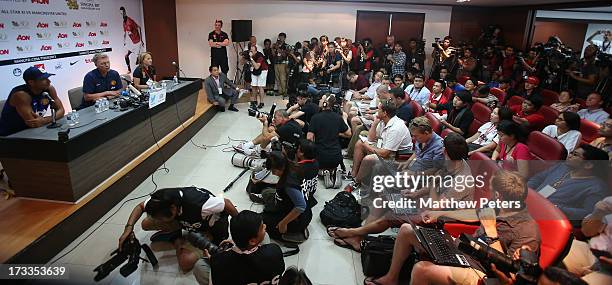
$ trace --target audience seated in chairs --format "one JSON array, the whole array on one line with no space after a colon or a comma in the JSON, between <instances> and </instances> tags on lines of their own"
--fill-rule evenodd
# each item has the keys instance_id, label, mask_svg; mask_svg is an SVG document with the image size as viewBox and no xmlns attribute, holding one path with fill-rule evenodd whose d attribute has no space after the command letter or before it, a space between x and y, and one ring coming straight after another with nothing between
<instances>
[{"instance_id":1,"label":"audience seated in chairs","mask_svg":"<svg viewBox=\"0 0 612 285\"><path fill-rule=\"evenodd\" d=\"M446 217L461 221L469 222L480 221L480 227L473 236L490 240L489 245L494 249L509 255L517 257L520 249L527 249L531 251L538 252L540 245L540 233L536 222L530 215L524 205L527 194L527 186L518 173L507 171L500 171L491 178L491 185L494 197L503 201L519 201L523 207L519 209L501 208L498 214L491 208L448 211L427 211L422 214L422 221L426 223L435 223L441 217ZM411 275L411 280L420 282L424 284L477 284L486 274L489 264L482 264L476 261L470 263L471 267L466 268L437 265L429 261L419 261L414 265ZM398 284L399 274L403 264L414 250L420 255L425 253L415 233L415 229L410 224L406 223L401 226L396 240L390 268L386 275L379 278L367 278L363 283L368 285L389 284Z\"/></svg>"},{"instance_id":2,"label":"audience seated in chairs","mask_svg":"<svg viewBox=\"0 0 612 285\"><path fill-rule=\"evenodd\" d=\"M575 98L575 96L573 92L569 90L564 90L559 93L558 102L556 103L551 104L550 107L554 109L560 113L567 111L572 112L577 112L580 108L580 104L578 104L574 102Z\"/></svg>"},{"instance_id":3,"label":"audience seated in chairs","mask_svg":"<svg viewBox=\"0 0 612 285\"><path fill-rule=\"evenodd\" d=\"M567 153L571 153L581 142L581 134L579 130L580 126L580 117L575 113L566 111L562 113L558 116L554 125L550 125L544 128L542 132L550 137L554 138L560 142L566 147Z\"/></svg>"},{"instance_id":4,"label":"audience seated in chairs","mask_svg":"<svg viewBox=\"0 0 612 285\"><path fill-rule=\"evenodd\" d=\"M592 212L595 203L603 199L608 194L606 185L600 178L609 173L608 156L605 152L590 145L582 145L570 153L566 162L557 164L545 171L538 173L529 180L528 185L546 197L562 211L563 211L569 220L578 223L588 214Z\"/></svg>"},{"instance_id":5,"label":"audience seated in chairs","mask_svg":"<svg viewBox=\"0 0 612 285\"><path fill-rule=\"evenodd\" d=\"M591 92L588 96L586 100L586 109L582 109L577 112L580 117L598 124L602 124L609 116L607 112L602 109L603 100L603 96L599 93L595 92Z\"/></svg>"},{"instance_id":6,"label":"audience seated in chairs","mask_svg":"<svg viewBox=\"0 0 612 285\"><path fill-rule=\"evenodd\" d=\"M490 93L491 89L487 86L486 85L478 88L478 89L475 93L475 95L472 100L475 102L479 102L484 104L490 108L492 109L498 106L499 102L498 98L494 95Z\"/></svg>"},{"instance_id":7,"label":"audience seated in chairs","mask_svg":"<svg viewBox=\"0 0 612 285\"><path fill-rule=\"evenodd\" d=\"M609 156L610 160L612 160L612 119L608 118L605 122L601 124L601 128L599 130L600 137L592 141L591 145L603 150L607 152Z\"/></svg>"},{"instance_id":8,"label":"audience seated in chairs","mask_svg":"<svg viewBox=\"0 0 612 285\"><path fill-rule=\"evenodd\" d=\"M497 146L499 142L499 138L497 128L498 124L502 121L512 121L513 113L508 107L499 107L492 110L490 117L490 121L482 125L474 135L466 139L469 147L469 155L470 155L476 152L481 152L486 154L490 157Z\"/></svg>"},{"instance_id":9,"label":"audience seated in chairs","mask_svg":"<svg viewBox=\"0 0 612 285\"><path fill-rule=\"evenodd\" d=\"M446 108L448 111L448 116L446 120L442 120L441 123L444 129L448 129L461 135L465 137L469 137L469 128L474 118L471 110L470 109L470 105L472 102L472 98L471 94L466 91L460 91L455 93L455 96L452 101L443 106L439 105L436 109Z\"/></svg>"},{"instance_id":10,"label":"audience seated in chairs","mask_svg":"<svg viewBox=\"0 0 612 285\"><path fill-rule=\"evenodd\" d=\"M543 115L539 113L540 108L541 108L543 103L541 97L537 96L527 97L521 104L510 108L517 114L514 118L515 121L526 126L530 130L542 130L545 126L545 119Z\"/></svg>"},{"instance_id":11,"label":"audience seated in chairs","mask_svg":"<svg viewBox=\"0 0 612 285\"><path fill-rule=\"evenodd\" d=\"M425 77L421 74L417 74L414 79L413 84L409 85L405 90L411 100L417 102L420 106L424 106L428 102L431 91L428 88L424 86L425 82Z\"/></svg>"},{"instance_id":12,"label":"audience seated in chairs","mask_svg":"<svg viewBox=\"0 0 612 285\"><path fill-rule=\"evenodd\" d=\"M408 153L413 150L413 145L411 135L404 121L396 116L397 108L394 101L390 100L386 100L379 103L378 112L372 126L368 132L367 140L360 140L356 142L353 158L353 165L352 170L353 182L347 186L347 189L354 191L361 186L361 183L366 182L371 172L373 164L378 161L378 157L389 160L393 160L396 154L403 154Z\"/></svg>"},{"instance_id":13,"label":"audience seated in chairs","mask_svg":"<svg viewBox=\"0 0 612 285\"><path fill-rule=\"evenodd\" d=\"M449 103L450 98L444 96L444 91L446 88L446 83L441 80L436 80L432 87L432 93L430 94L429 101L425 108L427 112L434 112L434 116L435 114L438 119L446 119L448 112L444 107L436 111L438 105L445 106Z\"/></svg>"},{"instance_id":14,"label":"audience seated in chairs","mask_svg":"<svg viewBox=\"0 0 612 285\"><path fill-rule=\"evenodd\" d=\"M405 92L404 92L402 88L395 87L388 91L393 95L391 100L393 100L397 108L396 116L401 119L407 124L409 124L413 118L413 109L410 103L406 100L407 96Z\"/></svg>"},{"instance_id":15,"label":"audience seated in chairs","mask_svg":"<svg viewBox=\"0 0 612 285\"><path fill-rule=\"evenodd\" d=\"M361 242L366 235L380 233L391 227L398 227L409 219L418 219L415 217L396 214L392 212L388 212L383 209L374 208L367 220L363 226L356 228L348 228L330 227L327 229L328 235L334 239L334 243L339 246L351 249L358 252L361 250ZM444 140L444 152L445 161L440 161L444 168L430 169L429 173L442 176L466 177L471 175L471 170L466 161L467 157L467 145L464 139L459 135L455 133L451 133ZM400 193L407 198L412 198L428 196L436 201L452 199L460 201L471 201L474 197L474 188L464 183L457 183L452 187L445 187L440 185L427 187L419 187L416 191L404 190ZM421 175L409 170L405 171L412 175ZM384 195L388 189L386 189L379 195Z\"/></svg>"},{"instance_id":16,"label":"audience seated in chairs","mask_svg":"<svg viewBox=\"0 0 612 285\"><path fill-rule=\"evenodd\" d=\"M511 121L501 121L497 126L499 141L500 142L493 153L491 159L497 161L501 161L503 169L517 171L524 177L529 177L529 166L528 161L533 159L533 157L529 151L527 145L523 143L525 140L525 133L521 126Z\"/></svg>"}]
</instances>

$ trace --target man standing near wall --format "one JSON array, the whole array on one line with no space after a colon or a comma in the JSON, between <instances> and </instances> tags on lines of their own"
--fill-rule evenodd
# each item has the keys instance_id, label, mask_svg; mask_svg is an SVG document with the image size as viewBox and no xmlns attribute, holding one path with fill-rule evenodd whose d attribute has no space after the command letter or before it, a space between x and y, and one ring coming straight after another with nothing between
<instances>
[{"instance_id":1,"label":"man standing near wall","mask_svg":"<svg viewBox=\"0 0 612 285\"><path fill-rule=\"evenodd\" d=\"M220 67L222 73L227 75L229 69L226 45L227 46L230 44L228 34L222 31L223 21L221 20L215 20L214 29L213 31L209 33L208 39L208 43L211 48L211 66Z\"/></svg>"},{"instance_id":2,"label":"man standing near wall","mask_svg":"<svg viewBox=\"0 0 612 285\"><path fill-rule=\"evenodd\" d=\"M287 94L287 85L288 63L288 46L285 42L286 38L286 33L279 33L277 41L273 48L276 54L274 67L276 80L276 84L278 85L279 95L285 97Z\"/></svg>"}]
</instances>

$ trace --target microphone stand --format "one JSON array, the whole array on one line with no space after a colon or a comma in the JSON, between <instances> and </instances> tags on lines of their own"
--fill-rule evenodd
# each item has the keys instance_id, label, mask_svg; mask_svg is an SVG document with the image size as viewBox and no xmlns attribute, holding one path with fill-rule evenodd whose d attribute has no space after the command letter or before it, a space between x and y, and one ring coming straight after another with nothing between
<instances>
[{"instance_id":1,"label":"microphone stand","mask_svg":"<svg viewBox=\"0 0 612 285\"><path fill-rule=\"evenodd\" d=\"M49 129L52 129L61 127L62 125L61 123L57 123L56 118L56 110L55 101L51 99L50 102L51 102L50 106L52 118L52 123L46 127Z\"/></svg>"}]
</instances>

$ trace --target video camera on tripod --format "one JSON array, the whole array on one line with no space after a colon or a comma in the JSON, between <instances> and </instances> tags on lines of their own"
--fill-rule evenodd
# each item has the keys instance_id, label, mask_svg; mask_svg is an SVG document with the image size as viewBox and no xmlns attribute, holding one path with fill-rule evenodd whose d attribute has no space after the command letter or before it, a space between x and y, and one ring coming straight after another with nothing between
<instances>
[{"instance_id":1,"label":"video camera on tripod","mask_svg":"<svg viewBox=\"0 0 612 285\"><path fill-rule=\"evenodd\" d=\"M517 275L517 284L536 284L539 277L542 273L542 269L539 264L538 256L534 252L524 249L520 249L520 257L518 260L514 260L493 248L465 234L460 235L458 249L478 260L486 269L490 263L495 264L496 268L506 274L512 273Z\"/></svg>"},{"instance_id":2,"label":"video camera on tripod","mask_svg":"<svg viewBox=\"0 0 612 285\"><path fill-rule=\"evenodd\" d=\"M133 234L129 238L125 240L121 247L121 250L117 249L111 253L112 258L95 268L93 271L97 273L93 279L97 282L106 277L114 270L127 260L126 264L120 268L120 272L123 277L127 277L131 274L138 268L138 264L140 260L148 262L153 266L157 266L158 261L154 254L148 245L140 243ZM140 257L141 251L145 252L147 259Z\"/></svg>"}]
</instances>

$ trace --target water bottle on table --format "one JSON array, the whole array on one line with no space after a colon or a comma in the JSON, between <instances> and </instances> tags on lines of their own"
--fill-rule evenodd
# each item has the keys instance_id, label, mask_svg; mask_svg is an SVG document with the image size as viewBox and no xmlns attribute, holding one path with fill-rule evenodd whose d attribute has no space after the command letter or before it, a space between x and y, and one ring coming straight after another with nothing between
<instances>
[{"instance_id":1,"label":"water bottle on table","mask_svg":"<svg viewBox=\"0 0 612 285\"><path fill-rule=\"evenodd\" d=\"M94 107L95 113L101 113L102 111L102 101L101 99L97 99L94 104Z\"/></svg>"}]
</instances>

